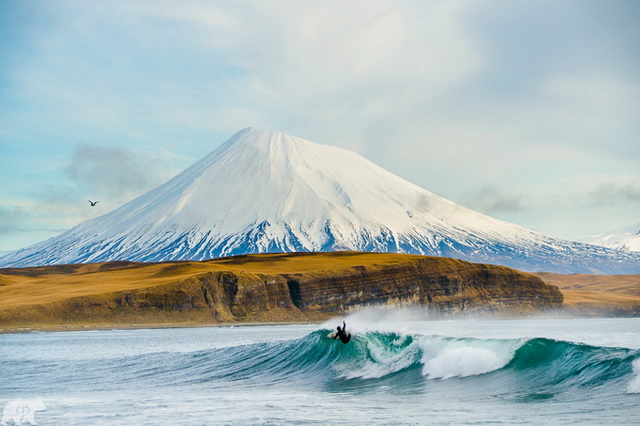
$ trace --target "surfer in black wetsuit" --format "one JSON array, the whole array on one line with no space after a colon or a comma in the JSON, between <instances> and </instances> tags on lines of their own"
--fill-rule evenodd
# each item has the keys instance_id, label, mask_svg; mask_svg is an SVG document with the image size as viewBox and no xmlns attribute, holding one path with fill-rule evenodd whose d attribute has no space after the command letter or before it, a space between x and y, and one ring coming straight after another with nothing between
<instances>
[{"instance_id":1,"label":"surfer in black wetsuit","mask_svg":"<svg viewBox=\"0 0 640 426\"><path fill-rule=\"evenodd\" d=\"M346 324L343 320L343 327L337 326L337 332L334 336L333 339L337 339L339 338L343 344L347 344L351 339L351 335L350 333L346 334Z\"/></svg>"}]
</instances>

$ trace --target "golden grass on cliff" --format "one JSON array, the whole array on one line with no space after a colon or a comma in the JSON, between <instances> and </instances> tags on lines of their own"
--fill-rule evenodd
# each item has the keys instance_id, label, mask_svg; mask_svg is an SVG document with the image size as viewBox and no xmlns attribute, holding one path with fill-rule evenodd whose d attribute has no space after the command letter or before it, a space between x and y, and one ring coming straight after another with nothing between
<instances>
[{"instance_id":1,"label":"golden grass on cliff","mask_svg":"<svg viewBox=\"0 0 640 426\"><path fill-rule=\"evenodd\" d=\"M401 254L343 252L322 253L268 254L230 257L201 262L196 261L152 263L117 262L71 265L59 265L14 269L0 269L0 309L9 309L32 305L41 305L77 297L152 287L177 281L208 272L227 271L257 274L291 274L313 272L325 270L341 271L358 265L373 268L377 265L387 266L404 262L417 256Z\"/></svg>"},{"instance_id":2,"label":"golden grass on cliff","mask_svg":"<svg viewBox=\"0 0 640 426\"><path fill-rule=\"evenodd\" d=\"M38 305L44 305L74 298L147 288L176 282L205 273L225 271L249 274L290 274L321 273L325 271L339 272L362 265L370 270L409 262L422 256L382 253L333 252L329 253L300 253L249 255L224 258L201 262L169 262L157 263L113 262L90 264L49 266L15 269L0 269L0 311ZM618 275L614 276L574 274L570 275L540 273L536 274L550 285L558 286L564 296L564 304L569 307L596 309L601 306L607 309L640 310L640 275ZM455 268L460 261L439 258L440 269Z\"/></svg>"},{"instance_id":3,"label":"golden grass on cliff","mask_svg":"<svg viewBox=\"0 0 640 426\"><path fill-rule=\"evenodd\" d=\"M640 311L640 275L600 275L572 274L568 275L549 273L537 273L546 283L557 286L564 295L564 304L568 307L578 310L603 311L618 309L624 311Z\"/></svg>"}]
</instances>

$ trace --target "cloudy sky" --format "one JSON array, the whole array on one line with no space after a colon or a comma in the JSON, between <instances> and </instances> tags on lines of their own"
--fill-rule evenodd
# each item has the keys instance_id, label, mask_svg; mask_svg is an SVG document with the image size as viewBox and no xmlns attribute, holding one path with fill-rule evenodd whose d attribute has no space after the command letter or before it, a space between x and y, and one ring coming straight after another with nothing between
<instances>
[{"instance_id":1,"label":"cloudy sky","mask_svg":"<svg viewBox=\"0 0 640 426\"><path fill-rule=\"evenodd\" d=\"M317 142L354 150L390 171L437 194L487 214L560 238L577 239L640 222L640 2L635 0L597 1L582 0L316 1L168 1L0 0L0 250L18 249L60 233L83 220L103 214L163 182L216 148L238 130L249 126L285 132ZM91 209L86 199L97 199L102 202Z\"/></svg>"}]
</instances>

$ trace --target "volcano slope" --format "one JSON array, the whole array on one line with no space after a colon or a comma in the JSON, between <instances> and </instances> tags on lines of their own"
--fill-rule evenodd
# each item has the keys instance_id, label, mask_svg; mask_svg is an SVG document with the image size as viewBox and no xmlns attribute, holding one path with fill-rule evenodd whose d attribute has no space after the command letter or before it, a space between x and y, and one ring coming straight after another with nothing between
<instances>
[{"instance_id":1,"label":"volcano slope","mask_svg":"<svg viewBox=\"0 0 640 426\"><path fill-rule=\"evenodd\" d=\"M557 288L546 284L537 276L501 266L477 264L455 259L402 254L347 252L244 255L213 260L153 263L117 262L0 269L0 326L7 330L23 327L56 327L214 324L236 322L318 321L369 306L424 306L430 313L487 312L530 313L559 308L564 298Z\"/></svg>"},{"instance_id":2,"label":"volcano slope","mask_svg":"<svg viewBox=\"0 0 640 426\"><path fill-rule=\"evenodd\" d=\"M108 213L85 221L59 235L0 257L0 268L120 261L149 262L205 260L238 255L280 252L316 252L349 251L404 253L455 258L474 262L508 266L522 271L603 274L640 274L640 254L558 239L490 217L448 200L407 181L353 152L337 147L319 144L279 132L248 128L239 132L209 154L170 180Z\"/></svg>"}]
</instances>

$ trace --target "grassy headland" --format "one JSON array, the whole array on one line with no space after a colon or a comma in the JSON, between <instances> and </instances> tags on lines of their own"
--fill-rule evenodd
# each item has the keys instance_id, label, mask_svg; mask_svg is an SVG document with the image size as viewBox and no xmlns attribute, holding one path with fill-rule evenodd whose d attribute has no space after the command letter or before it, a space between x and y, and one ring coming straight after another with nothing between
<instances>
[{"instance_id":1,"label":"grassy headland","mask_svg":"<svg viewBox=\"0 0 640 426\"><path fill-rule=\"evenodd\" d=\"M565 309L569 312L581 315L632 316L640 316L640 275L601 275L573 274L537 273L546 283L556 286L560 289L564 297Z\"/></svg>"},{"instance_id":2,"label":"grassy headland","mask_svg":"<svg viewBox=\"0 0 640 426\"><path fill-rule=\"evenodd\" d=\"M529 313L558 308L563 300L557 288L545 284L540 278L505 267L470 263L454 259L400 254L344 252L251 255L231 257L199 262L194 261L153 263L119 262L49 266L0 270L0 327L6 330L24 327L57 327L214 324L232 322L318 321L365 306L378 305L425 305L434 312L449 313L477 311Z\"/></svg>"}]
</instances>

